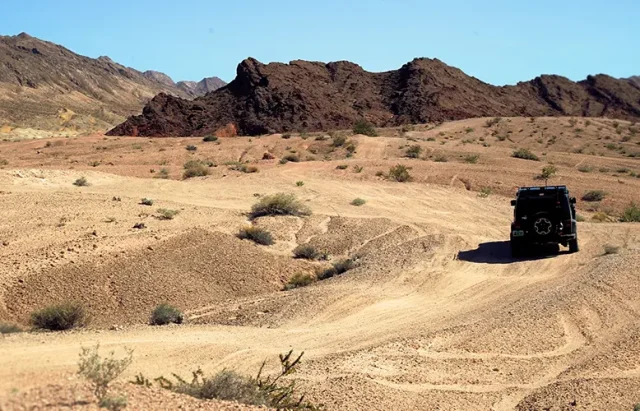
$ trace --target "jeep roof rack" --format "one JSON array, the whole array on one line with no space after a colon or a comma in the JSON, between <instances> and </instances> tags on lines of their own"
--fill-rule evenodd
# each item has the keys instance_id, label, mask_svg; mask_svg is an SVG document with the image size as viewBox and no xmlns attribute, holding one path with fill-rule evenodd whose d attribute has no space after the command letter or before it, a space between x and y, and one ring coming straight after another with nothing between
<instances>
[{"instance_id":1,"label":"jeep roof rack","mask_svg":"<svg viewBox=\"0 0 640 411\"><path fill-rule=\"evenodd\" d=\"M517 197L535 197L549 195L556 195L560 192L564 193L568 193L567 187L564 185L559 185L557 186L538 186L520 187L517 193Z\"/></svg>"}]
</instances>

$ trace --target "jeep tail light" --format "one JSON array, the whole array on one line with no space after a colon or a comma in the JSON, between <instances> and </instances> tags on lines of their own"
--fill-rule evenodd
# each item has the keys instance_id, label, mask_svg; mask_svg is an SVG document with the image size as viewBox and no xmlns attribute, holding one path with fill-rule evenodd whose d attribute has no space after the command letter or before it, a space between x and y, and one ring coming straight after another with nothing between
<instances>
[{"instance_id":1,"label":"jeep tail light","mask_svg":"<svg viewBox=\"0 0 640 411\"><path fill-rule=\"evenodd\" d=\"M563 228L563 232L568 233L570 233L572 228L572 220L566 220L562 221Z\"/></svg>"}]
</instances>

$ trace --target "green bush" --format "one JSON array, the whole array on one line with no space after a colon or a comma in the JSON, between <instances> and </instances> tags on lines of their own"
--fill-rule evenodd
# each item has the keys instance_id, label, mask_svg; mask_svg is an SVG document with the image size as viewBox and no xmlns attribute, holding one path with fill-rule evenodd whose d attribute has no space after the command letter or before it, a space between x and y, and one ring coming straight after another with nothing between
<instances>
[{"instance_id":1,"label":"green bush","mask_svg":"<svg viewBox=\"0 0 640 411\"><path fill-rule=\"evenodd\" d=\"M7 334L18 333L23 332L21 328L15 325L11 324L0 323L0 334Z\"/></svg>"},{"instance_id":2,"label":"green bush","mask_svg":"<svg viewBox=\"0 0 640 411\"><path fill-rule=\"evenodd\" d=\"M194 145L188 145L185 147L187 151L196 151L197 149L198 148Z\"/></svg>"},{"instance_id":3,"label":"green bush","mask_svg":"<svg viewBox=\"0 0 640 411\"><path fill-rule=\"evenodd\" d=\"M304 181L297 181L296 184L297 187L301 187L304 186Z\"/></svg>"},{"instance_id":4,"label":"green bush","mask_svg":"<svg viewBox=\"0 0 640 411\"><path fill-rule=\"evenodd\" d=\"M339 147L344 146L347 140L347 139L345 136L341 135L336 135L332 137L332 141L331 145L334 147Z\"/></svg>"},{"instance_id":5,"label":"green bush","mask_svg":"<svg viewBox=\"0 0 640 411\"><path fill-rule=\"evenodd\" d=\"M436 155L434 159L434 162L447 162L448 160L446 156L442 155Z\"/></svg>"},{"instance_id":6,"label":"green bush","mask_svg":"<svg viewBox=\"0 0 640 411\"><path fill-rule=\"evenodd\" d=\"M315 282L316 278L309 274L304 274L298 273L292 276L284 288L285 290L289 290L302 287L307 286Z\"/></svg>"},{"instance_id":7,"label":"green bush","mask_svg":"<svg viewBox=\"0 0 640 411\"><path fill-rule=\"evenodd\" d=\"M89 186L88 180L84 176L77 179L73 182L73 185L81 187L84 186Z\"/></svg>"},{"instance_id":8,"label":"green bush","mask_svg":"<svg viewBox=\"0 0 640 411\"><path fill-rule=\"evenodd\" d=\"M303 259L314 260L319 258L321 254L316 248L309 244L302 244L293 249L294 258Z\"/></svg>"},{"instance_id":9,"label":"green bush","mask_svg":"<svg viewBox=\"0 0 640 411\"><path fill-rule=\"evenodd\" d=\"M422 147L418 145L415 145L408 147L405 153L405 157L412 158L419 158L420 155L422 151Z\"/></svg>"},{"instance_id":10,"label":"green bush","mask_svg":"<svg viewBox=\"0 0 640 411\"><path fill-rule=\"evenodd\" d=\"M502 119L499 117L495 117L495 118L487 120L485 123L485 126L488 128L499 123Z\"/></svg>"},{"instance_id":11,"label":"green bush","mask_svg":"<svg viewBox=\"0 0 640 411\"><path fill-rule=\"evenodd\" d=\"M623 222L640 222L640 208L636 204L632 202L624 211L622 215L621 220Z\"/></svg>"},{"instance_id":12,"label":"green bush","mask_svg":"<svg viewBox=\"0 0 640 411\"><path fill-rule=\"evenodd\" d=\"M155 202L151 199L147 198L143 198L140 203L141 205L152 206L154 203Z\"/></svg>"},{"instance_id":13,"label":"green bush","mask_svg":"<svg viewBox=\"0 0 640 411\"><path fill-rule=\"evenodd\" d=\"M410 168L400 164L398 164L390 168L388 176L389 178L398 182L405 182L410 181L412 177L410 176L409 172Z\"/></svg>"},{"instance_id":14,"label":"green bush","mask_svg":"<svg viewBox=\"0 0 640 411\"><path fill-rule=\"evenodd\" d=\"M126 348L127 354L123 359L115 359L113 350L108 358L101 358L99 354L99 343L93 348L82 348L78 365L78 374L85 378L92 384L94 393L99 402L100 407L112 410L119 410L126 406L126 398L120 397L107 397L109 388L109 384L125 371L132 362L132 350Z\"/></svg>"},{"instance_id":15,"label":"green bush","mask_svg":"<svg viewBox=\"0 0 640 411\"><path fill-rule=\"evenodd\" d=\"M468 155L464 157L464 160L466 163L475 164L478 162L479 157L480 156L476 154L474 155Z\"/></svg>"},{"instance_id":16,"label":"green bush","mask_svg":"<svg viewBox=\"0 0 640 411\"><path fill-rule=\"evenodd\" d=\"M354 206L361 206L365 204L366 202L366 200L359 198L355 198L357 199L352 200L350 204Z\"/></svg>"},{"instance_id":17,"label":"green bush","mask_svg":"<svg viewBox=\"0 0 640 411\"><path fill-rule=\"evenodd\" d=\"M153 311L150 318L150 325L165 325L173 323L177 324L181 324L184 319L183 313L177 308L165 303L164 303L157 306Z\"/></svg>"},{"instance_id":18,"label":"green bush","mask_svg":"<svg viewBox=\"0 0 640 411\"><path fill-rule=\"evenodd\" d=\"M620 247L608 244L604 246L604 255L618 254L620 250Z\"/></svg>"},{"instance_id":19,"label":"green bush","mask_svg":"<svg viewBox=\"0 0 640 411\"><path fill-rule=\"evenodd\" d=\"M360 134L373 137L377 136L377 132L375 128L372 124L367 121L363 119L361 119L354 124L353 129L354 134Z\"/></svg>"},{"instance_id":20,"label":"green bush","mask_svg":"<svg viewBox=\"0 0 640 411\"><path fill-rule=\"evenodd\" d=\"M295 195L287 193L278 193L263 197L259 201L259 202L253 205L250 214L250 218L254 219L261 216L280 215L306 216L311 214L311 210L297 199Z\"/></svg>"},{"instance_id":21,"label":"green bush","mask_svg":"<svg viewBox=\"0 0 640 411\"><path fill-rule=\"evenodd\" d=\"M335 263L329 268L325 270L318 275L318 280L324 280L335 276L340 275L354 268L355 268L355 264L353 260L349 259L345 259Z\"/></svg>"},{"instance_id":22,"label":"green bush","mask_svg":"<svg viewBox=\"0 0 640 411\"><path fill-rule=\"evenodd\" d=\"M169 177L169 170L166 168L161 168L154 178L163 179L168 179Z\"/></svg>"},{"instance_id":23,"label":"green bush","mask_svg":"<svg viewBox=\"0 0 640 411\"><path fill-rule=\"evenodd\" d=\"M179 210L175 210L169 209L161 208L157 210L158 214L158 218L162 220L172 220L175 216L179 214Z\"/></svg>"},{"instance_id":24,"label":"green bush","mask_svg":"<svg viewBox=\"0 0 640 411\"><path fill-rule=\"evenodd\" d=\"M186 179L195 177L199 177L209 175L210 173L209 167L202 162L197 160L190 160L183 165L185 170L183 174L183 178Z\"/></svg>"},{"instance_id":25,"label":"green bush","mask_svg":"<svg viewBox=\"0 0 640 411\"><path fill-rule=\"evenodd\" d=\"M304 395L297 399L295 382L284 383L283 377L296 373L296 368L300 363L303 353L296 357L292 357L292 350L279 356L281 369L277 375L264 377L263 372L266 362L263 363L256 377L247 377L227 369L222 370L212 377L206 377L200 368L193 372L190 382L173 373L176 382L162 377L157 379L160 383L161 387L179 393L188 395L199 399L208 400L214 399L237 402L250 405L265 406L271 409L285 410L312 410L316 409L313 405L304 401Z\"/></svg>"},{"instance_id":26,"label":"green bush","mask_svg":"<svg viewBox=\"0 0 640 411\"><path fill-rule=\"evenodd\" d=\"M582 200L588 202L595 202L602 201L606 197L606 193L604 191L600 190L593 190L588 192L583 195Z\"/></svg>"},{"instance_id":27,"label":"green bush","mask_svg":"<svg viewBox=\"0 0 640 411\"><path fill-rule=\"evenodd\" d=\"M512 157L529 160L535 161L539 161L539 157L530 151L529 149L522 148L517 150L513 151Z\"/></svg>"},{"instance_id":28,"label":"green bush","mask_svg":"<svg viewBox=\"0 0 640 411\"><path fill-rule=\"evenodd\" d=\"M593 169L591 166L585 165L581 165L583 166L578 167L578 171L585 173L588 173L594 170Z\"/></svg>"},{"instance_id":29,"label":"green bush","mask_svg":"<svg viewBox=\"0 0 640 411\"><path fill-rule=\"evenodd\" d=\"M42 309L31 314L31 324L38 329L44 329L54 331L62 331L84 326L88 323L88 318L84 308L79 303L65 303L57 305L49 306Z\"/></svg>"},{"instance_id":30,"label":"green bush","mask_svg":"<svg viewBox=\"0 0 640 411\"><path fill-rule=\"evenodd\" d=\"M218 140L218 136L208 135L203 138L204 143L205 142L215 142Z\"/></svg>"},{"instance_id":31,"label":"green bush","mask_svg":"<svg viewBox=\"0 0 640 411\"><path fill-rule=\"evenodd\" d=\"M266 230L259 227L253 226L248 226L241 229L238 234L238 238L250 240L258 244L265 245L271 245L274 243L273 238L270 232Z\"/></svg>"},{"instance_id":32,"label":"green bush","mask_svg":"<svg viewBox=\"0 0 640 411\"><path fill-rule=\"evenodd\" d=\"M341 164L343 165L339 165L335 168L337 169L342 170L344 170L348 168L348 165L346 164Z\"/></svg>"}]
</instances>

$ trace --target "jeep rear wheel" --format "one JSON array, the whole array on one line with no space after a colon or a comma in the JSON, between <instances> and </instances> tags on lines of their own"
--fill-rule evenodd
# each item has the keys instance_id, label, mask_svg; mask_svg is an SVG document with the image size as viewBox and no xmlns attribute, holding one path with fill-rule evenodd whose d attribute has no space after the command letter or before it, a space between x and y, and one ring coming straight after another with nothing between
<instances>
[{"instance_id":1,"label":"jeep rear wheel","mask_svg":"<svg viewBox=\"0 0 640 411\"><path fill-rule=\"evenodd\" d=\"M576 238L569 241L569 249L570 253L574 253L579 251L579 246L577 236Z\"/></svg>"}]
</instances>

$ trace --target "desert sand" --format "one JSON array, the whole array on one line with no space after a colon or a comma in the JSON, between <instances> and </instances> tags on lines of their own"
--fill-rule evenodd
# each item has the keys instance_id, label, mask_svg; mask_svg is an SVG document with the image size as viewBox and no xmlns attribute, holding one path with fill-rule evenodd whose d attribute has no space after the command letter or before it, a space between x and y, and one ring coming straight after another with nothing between
<instances>
[{"instance_id":1,"label":"desert sand","mask_svg":"<svg viewBox=\"0 0 640 411\"><path fill-rule=\"evenodd\" d=\"M226 367L253 375L265 358L272 371L278 354L291 350L305 353L296 380L309 400L328 409L353 410L427 409L522 410L540 409L629 410L640 401L640 299L640 224L617 222L617 216L633 201L640 204L639 136L623 139L609 119L581 119L573 126L568 118L511 118L487 128L482 118L401 130L379 130L381 137L351 136L357 150L349 158L345 149L313 135L238 137L207 144L196 138L122 138L97 136L0 143L0 209L0 322L27 326L30 312L45 305L71 299L83 302L93 318L89 328L60 333L27 332L0 337L0 409L28 409L24 404L49 402L49 409L61 409L84 395L75 370L80 347L96 344L113 349L134 348L134 361L120 381L123 385L140 371L151 378L175 372L184 376L199 366L209 374ZM551 161L559 169L551 184L565 184L578 199L580 252L570 255L565 250L520 260L510 258L508 238L512 211L509 202L519 185L542 184L533 178ZM276 241L273 246L260 246L234 236L248 221L247 213L260 196L280 192L293 193L314 211L309 217L262 217L255 223L270 230ZM332 262L350 256L358 265L347 273L295 290L281 291L295 273L310 273L327 263L292 259L292 249L305 242L328 252ZM232 404L210 403L128 386L132 409L174 409L183 401L185 409L235 409ZM159 327L146 326L151 309L165 300L185 311L187 324ZM208 176L181 180L182 165L191 158L215 162ZM414 180L402 184L379 176L395 164L407 165ZM511 158L512 150L525 147L540 156L541 162ZM608 196L598 205L579 200L589 190L605 190ZM419 159L404 158L406 147L418 144L423 149ZM250 162L258 173L233 171L233 162ZM159 208L180 210L173 220L157 219ZM280 164L279 159L294 150L302 161ZM79 188L71 183L84 175L90 184ZM349 204L355 197L367 200L362 207ZM153 207L140 204L141 198L154 199ZM155 178L166 167L168 179ZM73 409L90 409L91 405L76 404ZM618 247L605 256L604 246ZM261 160L267 151L275 158ZM147 228L133 229L141 221Z\"/></svg>"}]
</instances>

